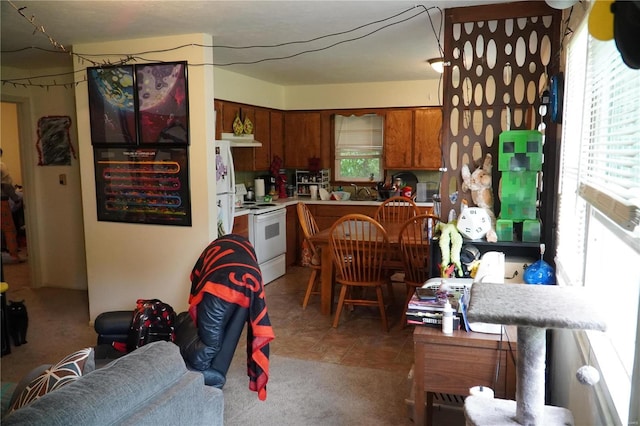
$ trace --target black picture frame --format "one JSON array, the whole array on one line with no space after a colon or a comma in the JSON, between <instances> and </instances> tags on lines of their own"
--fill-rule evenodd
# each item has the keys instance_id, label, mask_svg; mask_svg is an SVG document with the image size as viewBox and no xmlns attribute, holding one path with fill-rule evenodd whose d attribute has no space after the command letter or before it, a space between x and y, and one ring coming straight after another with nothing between
<instances>
[{"instance_id":1,"label":"black picture frame","mask_svg":"<svg viewBox=\"0 0 640 426\"><path fill-rule=\"evenodd\" d=\"M137 104L136 106L135 73L133 65L123 65L119 66L97 67L87 67L87 75L92 145L111 144L123 144L134 145L138 143L137 137L136 118Z\"/></svg>"},{"instance_id":2,"label":"black picture frame","mask_svg":"<svg viewBox=\"0 0 640 426\"><path fill-rule=\"evenodd\" d=\"M97 212L98 221L103 221L182 226L191 226L191 212L188 165L188 146L157 147L94 147Z\"/></svg>"},{"instance_id":3,"label":"black picture frame","mask_svg":"<svg viewBox=\"0 0 640 426\"><path fill-rule=\"evenodd\" d=\"M187 67L186 61L172 62L141 64L135 66L136 80L136 85L138 141L140 145L151 144L189 144L189 125L188 102Z\"/></svg>"}]
</instances>

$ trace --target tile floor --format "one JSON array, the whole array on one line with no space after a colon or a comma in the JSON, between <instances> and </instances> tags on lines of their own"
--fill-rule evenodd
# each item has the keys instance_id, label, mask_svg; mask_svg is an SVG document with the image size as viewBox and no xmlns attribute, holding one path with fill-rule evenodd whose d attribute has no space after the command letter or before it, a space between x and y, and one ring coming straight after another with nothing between
<instances>
[{"instance_id":1,"label":"tile floor","mask_svg":"<svg viewBox=\"0 0 640 426\"><path fill-rule=\"evenodd\" d=\"M280 355L310 360L317 360L351 366L367 367L408 373L413 363L413 352L412 327L400 327L401 304L404 299L405 289L402 283L395 284L394 291L397 304L389 307L388 314L390 332L383 332L378 308L356 307L353 311L343 310L338 328L332 328L333 317L320 314L319 295L312 295L307 308L303 310L301 306L310 271L303 267L293 267L288 269L287 274L267 285L265 290L270 318L277 337L272 344L272 351Z\"/></svg>"},{"instance_id":2,"label":"tile floor","mask_svg":"<svg viewBox=\"0 0 640 426\"><path fill-rule=\"evenodd\" d=\"M387 310L390 332L383 332L378 308L357 307L352 311L344 310L337 328L332 328L333 316L325 316L320 313L319 295L312 295L306 309L302 310L302 303L311 269L296 266L287 269L287 274L267 285L265 289L270 319L276 336L270 347L272 353L288 357L387 370L396 372L404 377L408 376L414 361L413 342L413 326L402 327L400 321L405 295L405 286L401 283L394 283L394 294L396 303ZM448 402L444 400L439 404L434 406L433 426L461 426L465 424L461 403L457 400ZM407 385L407 394L403 398L413 399L408 380Z\"/></svg>"}]
</instances>

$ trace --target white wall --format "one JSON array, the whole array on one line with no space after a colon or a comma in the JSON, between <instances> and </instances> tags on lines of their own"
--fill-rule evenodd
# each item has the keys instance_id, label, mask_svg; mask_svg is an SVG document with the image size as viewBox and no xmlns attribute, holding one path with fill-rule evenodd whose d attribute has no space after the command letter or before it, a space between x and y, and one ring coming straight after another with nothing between
<instances>
[{"instance_id":1,"label":"white wall","mask_svg":"<svg viewBox=\"0 0 640 426\"><path fill-rule=\"evenodd\" d=\"M76 153L78 152L78 136L76 130L76 116L73 86L62 87L16 86L8 84L2 86L2 100L18 104L21 155L24 169L22 170L27 224L27 241L32 287L46 286L76 289L87 289L84 247L83 221L80 188L79 158L72 159L71 166L38 166L37 137L37 123L41 117L57 115L71 117L70 139ZM72 72L71 65L69 68L41 69L19 69L2 67L2 79L32 77L42 75L57 75ZM67 174L67 185L59 185L59 174ZM59 81L72 81L70 76L56 78ZM34 85L44 80L33 80ZM51 79L46 79L46 83L51 83Z\"/></svg>"},{"instance_id":2,"label":"white wall","mask_svg":"<svg viewBox=\"0 0 640 426\"><path fill-rule=\"evenodd\" d=\"M16 103L2 102L2 106L1 121L2 125L0 129L1 134L0 145L2 149L2 161L7 168L15 185L23 185L22 172L22 167L20 155L20 139L18 121L18 111Z\"/></svg>"},{"instance_id":3,"label":"white wall","mask_svg":"<svg viewBox=\"0 0 640 426\"><path fill-rule=\"evenodd\" d=\"M441 105L438 94L439 85L437 80L430 80L347 84L293 86L286 86L285 110L325 109L370 108L430 106Z\"/></svg>"},{"instance_id":4,"label":"white wall","mask_svg":"<svg viewBox=\"0 0 640 426\"><path fill-rule=\"evenodd\" d=\"M307 110L330 109L403 107L420 106L441 106L441 88L438 79L432 80L322 85L286 86L279 86L225 70L220 68L215 68L215 95L218 99L283 110Z\"/></svg>"},{"instance_id":5,"label":"white wall","mask_svg":"<svg viewBox=\"0 0 640 426\"><path fill-rule=\"evenodd\" d=\"M582 330L553 329L552 334L552 358L550 379L551 383L551 404L568 408L572 411L575 425L605 426L617 424L615 412L612 404L607 399L608 392L603 379L594 386L583 385L578 382L576 376L577 370L584 365L591 365L599 369L594 359L589 360L589 350L582 348L578 338L585 335ZM586 338L582 337L583 344L588 345Z\"/></svg>"},{"instance_id":6,"label":"white wall","mask_svg":"<svg viewBox=\"0 0 640 426\"><path fill-rule=\"evenodd\" d=\"M104 311L133 308L137 298L158 298L170 304L179 312L187 308L190 285L189 278L192 267L202 251L217 235L216 229L214 140L215 134L213 99L213 66L188 66L189 123L190 139L189 155L192 227L107 222L97 221L94 167L91 140L87 84L77 85L76 92L78 131L80 143L82 191L90 313L91 320ZM145 53L144 58L150 61L186 61L193 64L212 64L212 50L196 46L213 44L211 36L200 34L77 45L73 49L84 54L96 54L108 52L146 52L165 49L170 46L189 45L178 50L158 53ZM76 70L86 66L75 63Z\"/></svg>"},{"instance_id":7,"label":"white wall","mask_svg":"<svg viewBox=\"0 0 640 426\"><path fill-rule=\"evenodd\" d=\"M214 67L214 90L216 99L231 101L269 108L280 109L285 109L285 104L284 100L285 92L284 87L232 72L220 67Z\"/></svg>"}]
</instances>

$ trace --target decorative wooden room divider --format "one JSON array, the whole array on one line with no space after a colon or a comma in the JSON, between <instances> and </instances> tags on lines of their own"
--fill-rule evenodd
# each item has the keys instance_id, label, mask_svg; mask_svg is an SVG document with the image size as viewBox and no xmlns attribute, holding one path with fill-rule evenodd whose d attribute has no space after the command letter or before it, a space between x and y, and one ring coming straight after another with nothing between
<instances>
[{"instance_id":1,"label":"decorative wooden room divider","mask_svg":"<svg viewBox=\"0 0 640 426\"><path fill-rule=\"evenodd\" d=\"M462 192L461 166L466 163L473 172L488 152L493 156L493 174L494 210L497 217L500 210L498 191L500 174L497 170L499 134L504 130L535 129L544 121L545 135L543 177L540 213L543 224L543 240L549 248L553 239L552 230L555 214L554 197L558 164L559 142L556 137L557 127L547 116L539 116L540 97L548 85L550 76L558 74L560 62L561 28L562 12L551 8L543 1L446 9L445 16L444 58L450 65L445 67L444 80L442 151L447 171L442 174L442 215L445 219L452 208L459 212L461 199L465 199L472 205L470 192Z\"/></svg>"}]
</instances>

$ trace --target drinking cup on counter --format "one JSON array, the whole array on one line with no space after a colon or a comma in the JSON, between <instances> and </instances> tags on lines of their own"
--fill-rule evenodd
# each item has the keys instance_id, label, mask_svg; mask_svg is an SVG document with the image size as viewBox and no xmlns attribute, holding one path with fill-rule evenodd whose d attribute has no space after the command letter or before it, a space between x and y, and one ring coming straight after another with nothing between
<instances>
[{"instance_id":1,"label":"drinking cup on counter","mask_svg":"<svg viewBox=\"0 0 640 426\"><path fill-rule=\"evenodd\" d=\"M310 198L313 199L317 199L318 191L318 186L316 185L310 185L309 188L310 194Z\"/></svg>"}]
</instances>

